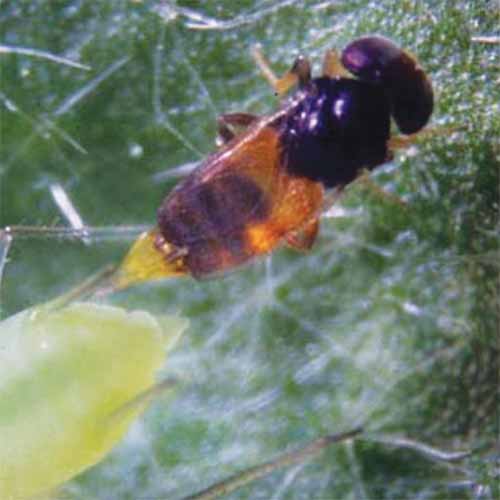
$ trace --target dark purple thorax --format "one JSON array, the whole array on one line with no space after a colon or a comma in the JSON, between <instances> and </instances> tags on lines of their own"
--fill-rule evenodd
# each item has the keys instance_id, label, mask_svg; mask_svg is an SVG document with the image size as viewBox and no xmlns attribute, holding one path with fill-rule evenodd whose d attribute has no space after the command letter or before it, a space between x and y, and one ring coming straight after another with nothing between
<instances>
[{"instance_id":1,"label":"dark purple thorax","mask_svg":"<svg viewBox=\"0 0 500 500\"><path fill-rule=\"evenodd\" d=\"M362 168L371 169L387 160L388 156L387 142L389 138L390 126L390 105L382 87L378 85L348 78L332 78L323 77L315 79L292 98L297 103L290 106L290 110L277 124L281 133L283 163L291 174L322 182L328 187L342 186L354 180Z\"/></svg>"}]
</instances>

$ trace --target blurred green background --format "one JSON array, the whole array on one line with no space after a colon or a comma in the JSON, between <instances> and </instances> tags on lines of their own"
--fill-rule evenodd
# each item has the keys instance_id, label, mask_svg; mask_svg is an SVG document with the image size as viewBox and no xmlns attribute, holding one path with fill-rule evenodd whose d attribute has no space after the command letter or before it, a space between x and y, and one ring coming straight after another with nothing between
<instances>
[{"instance_id":1,"label":"blurred green background","mask_svg":"<svg viewBox=\"0 0 500 500\"><path fill-rule=\"evenodd\" d=\"M183 380L173 399L159 399L106 460L61 489L61 499L176 499L315 437L363 424L369 433L365 439L332 448L314 461L277 472L238 491L231 498L293 499L384 498L499 498L499 192L500 127L498 46L474 38L499 35L499 7L496 1L282 1L278 0L216 1L82 1L1 1L0 5L1 44L47 51L91 66L89 71L4 49L0 54L1 83L0 228L10 224L65 225L50 193L50 185L60 182L88 226L154 224L156 208L177 179L158 180L156 174L201 158L214 148L216 115L227 111L269 112L277 102L248 55L251 45L260 43L278 73L285 71L299 52L310 56L318 69L326 47L341 47L360 34L377 33L390 37L417 55L432 78L437 99L433 125L462 127L459 131L425 139L373 174L374 182L408 202L406 208L357 184L348 189L333 217L323 218L320 240L308 256L282 249L269 258L214 281L174 280L135 288L112 297L115 303L156 313L178 311L189 318L192 325L164 371ZM1 309L2 317L61 293L125 253L132 239L99 237L88 246L79 241L15 237L2 280ZM453 464L396 444L395 435L448 452L473 450L471 457Z\"/></svg>"}]
</instances>

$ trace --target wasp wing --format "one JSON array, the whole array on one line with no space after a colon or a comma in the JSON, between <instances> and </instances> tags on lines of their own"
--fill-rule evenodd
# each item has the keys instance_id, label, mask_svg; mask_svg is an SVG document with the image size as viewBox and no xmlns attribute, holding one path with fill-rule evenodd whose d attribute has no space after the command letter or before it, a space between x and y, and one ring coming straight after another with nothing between
<instances>
[{"instance_id":1,"label":"wasp wing","mask_svg":"<svg viewBox=\"0 0 500 500\"><path fill-rule=\"evenodd\" d=\"M269 118L265 118L212 155L168 196L158 211L159 228L164 239L169 243L186 250L185 262L192 275L201 277L227 270L243 263L257 255L269 252L276 247L289 232L298 230L312 218L317 217L322 201L323 188L319 183L301 177L291 176L283 162L282 148L279 128L274 126Z\"/></svg>"},{"instance_id":2,"label":"wasp wing","mask_svg":"<svg viewBox=\"0 0 500 500\"><path fill-rule=\"evenodd\" d=\"M175 188L165 200L158 211L158 221L160 229L166 240L178 246L189 246L201 240L224 239L236 236L247 224L265 219L273 203L272 198L279 192L276 188L280 180L280 149L278 132L270 126L258 124L209 157L204 163Z\"/></svg>"}]
</instances>

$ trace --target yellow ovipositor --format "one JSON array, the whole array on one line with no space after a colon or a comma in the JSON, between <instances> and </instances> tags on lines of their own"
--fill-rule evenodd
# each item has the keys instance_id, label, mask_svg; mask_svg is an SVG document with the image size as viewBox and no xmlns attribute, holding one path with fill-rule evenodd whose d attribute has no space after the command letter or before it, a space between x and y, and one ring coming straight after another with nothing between
<instances>
[{"instance_id":1,"label":"yellow ovipositor","mask_svg":"<svg viewBox=\"0 0 500 500\"><path fill-rule=\"evenodd\" d=\"M116 290L129 287L129 286L143 282L169 277L186 275L186 269L181 255L175 258L168 258L173 254L179 251L162 239L159 230L155 229L148 232L142 233L132 246L115 274L111 277L111 289ZM157 243L161 241L161 246Z\"/></svg>"},{"instance_id":2,"label":"yellow ovipositor","mask_svg":"<svg viewBox=\"0 0 500 500\"><path fill-rule=\"evenodd\" d=\"M134 418L144 409L148 399L140 396L155 386L155 372L164 362L166 352L187 326L187 320L173 316L157 318L144 311L128 312L120 308L88 303L76 303L59 309L45 306L31 308L0 322L0 496L2 500L24 498L51 490L101 459L121 438Z\"/></svg>"}]
</instances>

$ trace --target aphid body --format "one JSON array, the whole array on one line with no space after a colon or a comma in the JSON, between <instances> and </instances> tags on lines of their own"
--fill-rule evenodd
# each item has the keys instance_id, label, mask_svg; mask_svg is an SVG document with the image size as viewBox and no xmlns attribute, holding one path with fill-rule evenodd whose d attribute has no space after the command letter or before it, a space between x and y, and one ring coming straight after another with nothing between
<instances>
[{"instance_id":1,"label":"aphid body","mask_svg":"<svg viewBox=\"0 0 500 500\"><path fill-rule=\"evenodd\" d=\"M144 311L129 312L120 308L89 303L75 303L60 308L53 302L22 311L0 322L0 498L16 500L39 497L101 460L123 436L131 423L144 409L150 398L145 397L156 385L156 371L164 365L165 351L171 349L187 325L187 320L172 316L157 318Z\"/></svg>"}]
</instances>

